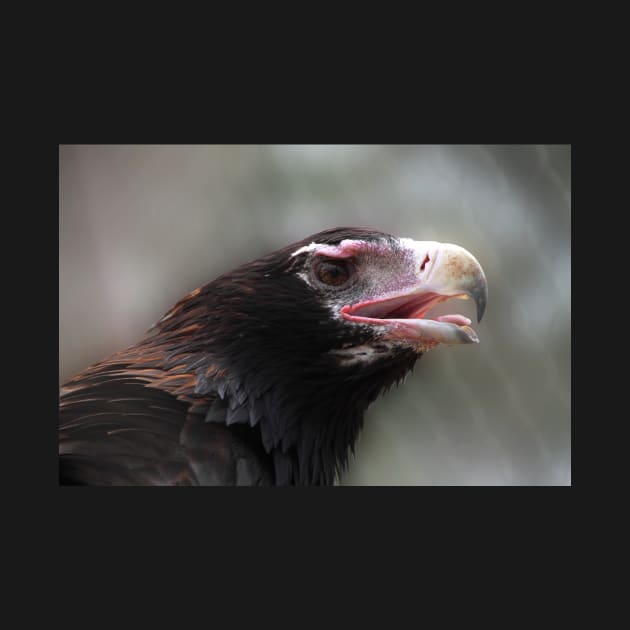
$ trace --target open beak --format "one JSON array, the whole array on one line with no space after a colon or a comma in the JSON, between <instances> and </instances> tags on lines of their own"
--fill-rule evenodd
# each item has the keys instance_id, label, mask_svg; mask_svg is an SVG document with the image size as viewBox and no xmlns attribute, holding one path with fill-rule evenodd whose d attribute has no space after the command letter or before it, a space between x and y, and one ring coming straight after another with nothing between
<instances>
[{"instance_id":1,"label":"open beak","mask_svg":"<svg viewBox=\"0 0 630 630\"><path fill-rule=\"evenodd\" d=\"M467 317L457 314L442 315L433 319L425 316L437 304L453 298L472 299L476 306L477 321L481 321L487 302L487 282L482 267L472 254L460 246L429 241L416 241L401 239L410 253L409 258L413 267L410 278L403 289L356 304L344 306L341 311L343 318L356 323L385 327L383 337L404 340L422 349L428 349L440 343L450 345L465 343L478 343L478 337L470 326L471 322Z\"/></svg>"}]
</instances>

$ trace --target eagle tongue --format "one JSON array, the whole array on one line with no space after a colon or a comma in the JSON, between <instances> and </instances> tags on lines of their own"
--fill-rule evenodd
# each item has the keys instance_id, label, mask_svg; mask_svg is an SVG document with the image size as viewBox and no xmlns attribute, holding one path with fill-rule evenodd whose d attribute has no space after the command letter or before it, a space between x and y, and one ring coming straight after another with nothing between
<instances>
[{"instance_id":1,"label":"eagle tongue","mask_svg":"<svg viewBox=\"0 0 630 630\"><path fill-rule=\"evenodd\" d=\"M435 318L436 321L456 324L456 325L461 326L470 326L472 322L469 318L459 314L449 314L436 317Z\"/></svg>"}]
</instances>

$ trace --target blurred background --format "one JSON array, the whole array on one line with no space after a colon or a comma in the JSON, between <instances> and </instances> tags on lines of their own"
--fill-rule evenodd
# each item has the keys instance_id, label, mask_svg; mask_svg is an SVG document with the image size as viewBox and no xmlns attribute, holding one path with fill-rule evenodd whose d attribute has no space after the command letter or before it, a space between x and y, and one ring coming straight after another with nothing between
<instances>
[{"instance_id":1,"label":"blurred background","mask_svg":"<svg viewBox=\"0 0 630 630\"><path fill-rule=\"evenodd\" d=\"M402 237L457 243L472 252L483 265L489 284L488 308L481 324L474 324L481 344L438 348L423 356L403 386L391 391L370 408L350 466L340 485L571 485L570 359L571 355L571 146L520 145L516 146L347 146L61 145L60 150L60 288L59 361L61 382L101 358L136 341L183 295L237 265L326 228L345 225L370 226ZM458 302L458 310L471 316L467 302Z\"/></svg>"}]
</instances>

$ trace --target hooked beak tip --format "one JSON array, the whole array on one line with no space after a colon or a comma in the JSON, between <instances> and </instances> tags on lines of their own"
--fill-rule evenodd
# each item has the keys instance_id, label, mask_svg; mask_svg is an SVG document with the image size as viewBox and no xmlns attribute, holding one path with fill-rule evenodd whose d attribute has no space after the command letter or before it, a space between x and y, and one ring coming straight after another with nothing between
<instances>
[{"instance_id":1,"label":"hooked beak tip","mask_svg":"<svg viewBox=\"0 0 630 630\"><path fill-rule=\"evenodd\" d=\"M471 292L471 296L474 300L476 305L477 315L477 322L481 321L486 309L487 301L487 285L484 277L484 282L477 285Z\"/></svg>"}]
</instances>

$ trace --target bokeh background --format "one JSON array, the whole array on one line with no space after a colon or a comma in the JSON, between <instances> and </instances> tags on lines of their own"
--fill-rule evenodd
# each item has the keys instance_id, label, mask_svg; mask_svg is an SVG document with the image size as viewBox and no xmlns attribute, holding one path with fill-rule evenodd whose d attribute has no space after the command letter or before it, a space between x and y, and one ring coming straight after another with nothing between
<instances>
[{"instance_id":1,"label":"bokeh background","mask_svg":"<svg viewBox=\"0 0 630 630\"><path fill-rule=\"evenodd\" d=\"M340 485L571 485L570 433L571 279L571 146L343 146L61 145L60 150L60 290L59 361L61 382L90 364L136 341L178 298L234 266L326 228L344 225L371 226L399 236L456 243L471 251L483 265L489 284L489 303L483 322L475 326L481 341L479 345L437 348L424 356L403 385L381 398L370 408L349 469L340 480ZM457 302L459 312L470 315L469 302Z\"/></svg>"}]
</instances>

